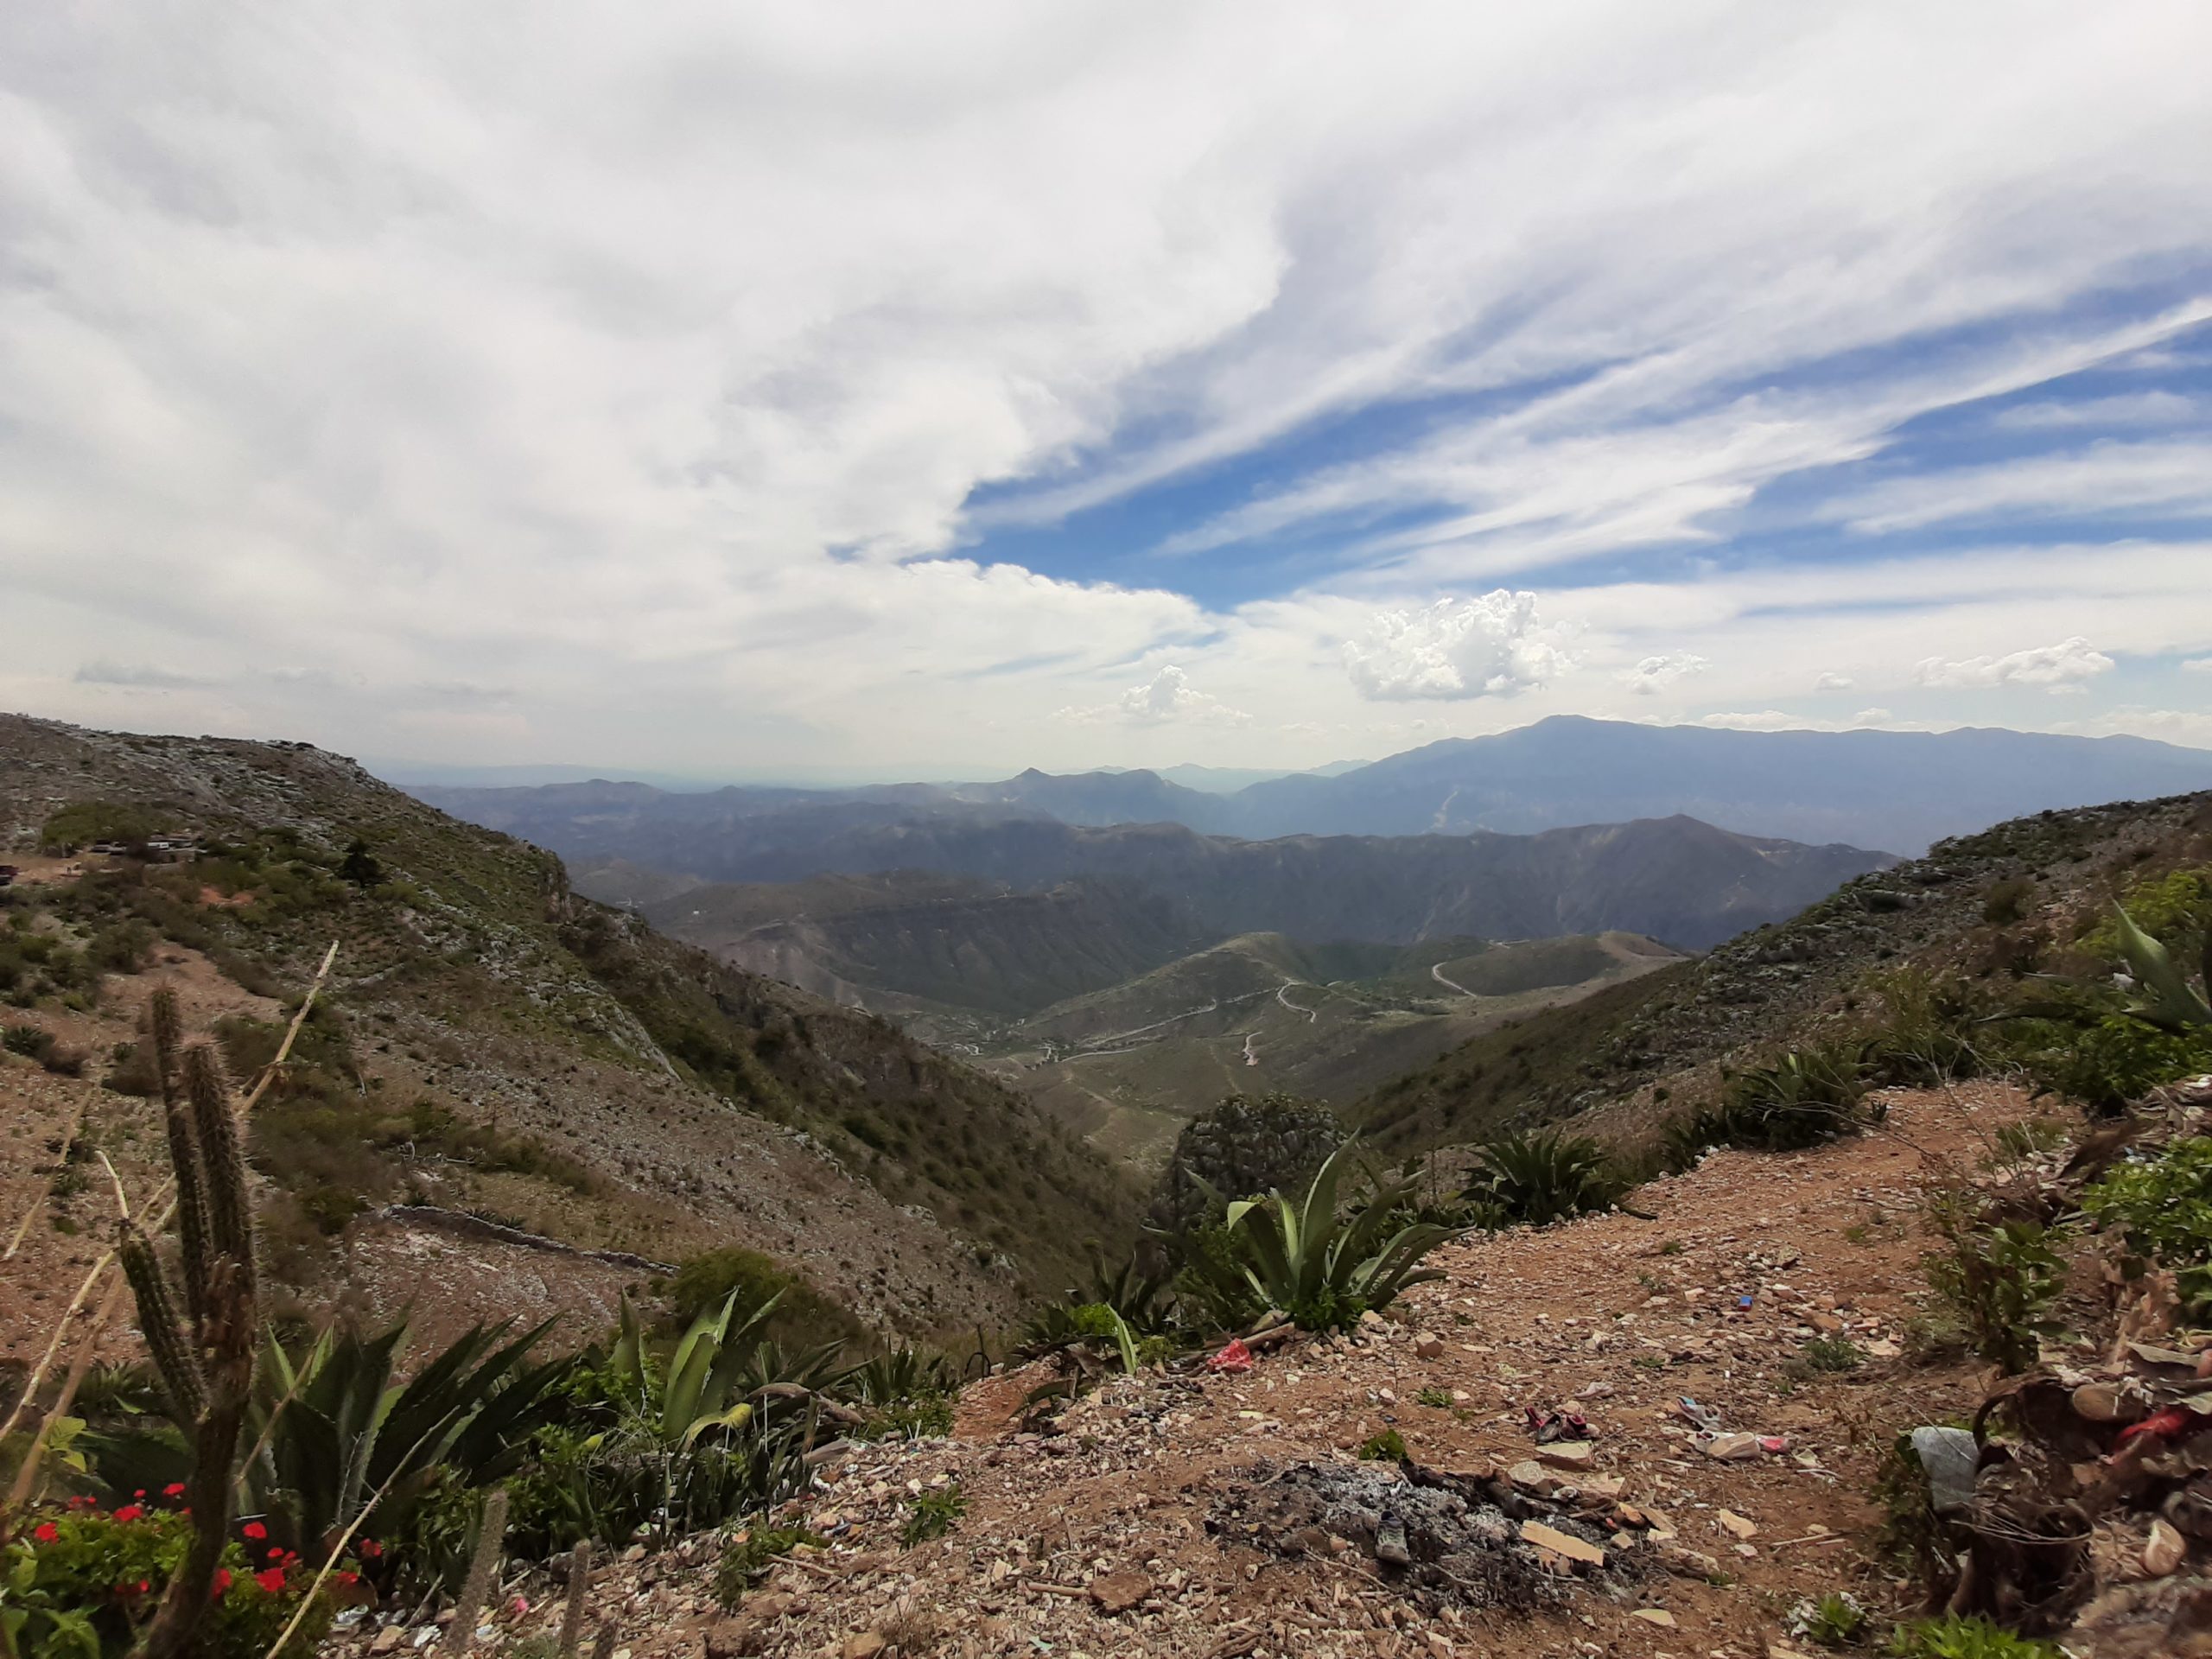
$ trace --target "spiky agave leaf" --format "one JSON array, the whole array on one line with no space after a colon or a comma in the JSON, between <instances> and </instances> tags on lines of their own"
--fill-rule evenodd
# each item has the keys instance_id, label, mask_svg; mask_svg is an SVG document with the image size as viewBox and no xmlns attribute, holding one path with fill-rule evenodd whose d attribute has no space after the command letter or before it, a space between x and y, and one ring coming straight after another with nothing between
<instances>
[{"instance_id":1,"label":"spiky agave leaf","mask_svg":"<svg viewBox=\"0 0 2212 1659\"><path fill-rule=\"evenodd\" d=\"M2212 1003L2189 984L2185 973L2172 959L2164 945L2141 929L2123 906L2114 909L2120 947L2139 989L2148 995L2138 1001L2132 1011L2146 1022L2175 1031L2212 1026ZM2207 934L2206 995L2212 995L2212 933Z\"/></svg>"}]
</instances>

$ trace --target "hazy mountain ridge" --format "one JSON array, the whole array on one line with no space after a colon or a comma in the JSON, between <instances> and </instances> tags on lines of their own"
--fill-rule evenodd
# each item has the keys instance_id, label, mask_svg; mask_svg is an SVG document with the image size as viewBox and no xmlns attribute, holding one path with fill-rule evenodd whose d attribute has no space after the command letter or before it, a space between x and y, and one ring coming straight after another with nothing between
<instances>
[{"instance_id":1,"label":"hazy mountain ridge","mask_svg":"<svg viewBox=\"0 0 2212 1659\"><path fill-rule=\"evenodd\" d=\"M533 818L524 833L570 857L613 855L646 864L636 840L678 861L664 867L705 877L772 882L826 871L860 874L928 869L1030 891L1080 879L1130 883L1170 898L1212 938L1272 931L1303 939L1408 944L1442 935L1522 938L1622 929L1694 950L1792 912L1844 880L1890 861L1881 854L1738 836L1685 818L1559 830L1535 836L1289 837L1263 842L1208 836L1172 823L1086 828L1037 817L988 823L933 819L866 827L763 853L751 838L671 835L663 824L638 839L601 820L556 813Z\"/></svg>"},{"instance_id":2,"label":"hazy mountain ridge","mask_svg":"<svg viewBox=\"0 0 2212 1659\"><path fill-rule=\"evenodd\" d=\"M1557 717L1490 737L1445 740L1374 762L1263 779L1232 791L1193 788L1145 769L1056 775L1033 769L1002 781L947 786L912 783L847 790L747 787L683 793L604 782L502 789L416 788L416 794L460 816L550 844L589 818L623 845L573 850L620 852L639 862L684 869L683 843L709 825L726 847L714 880L790 880L812 873L789 853L823 836L848 838L902 823L1047 818L1083 826L1172 823L1205 833L1265 840L1298 835L1531 834L1550 829L1685 816L1744 834L1909 852L2027 813L2212 788L2212 753L2130 737L2090 738L1974 728L1934 734L1876 730L1754 732Z\"/></svg>"}]
</instances>

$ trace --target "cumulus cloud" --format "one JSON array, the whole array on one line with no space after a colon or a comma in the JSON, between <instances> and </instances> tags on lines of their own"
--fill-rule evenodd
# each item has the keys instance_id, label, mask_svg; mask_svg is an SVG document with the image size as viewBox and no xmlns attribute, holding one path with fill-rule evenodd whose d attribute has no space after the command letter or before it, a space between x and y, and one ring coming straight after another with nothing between
<instances>
[{"instance_id":1,"label":"cumulus cloud","mask_svg":"<svg viewBox=\"0 0 2212 1659\"><path fill-rule=\"evenodd\" d=\"M1631 668L1622 671L1615 677L1637 695L1657 695L1681 681L1704 672L1710 665L1707 658L1688 652L1647 656Z\"/></svg>"},{"instance_id":2,"label":"cumulus cloud","mask_svg":"<svg viewBox=\"0 0 2212 1659\"><path fill-rule=\"evenodd\" d=\"M1569 669L1573 659L1560 645L1558 632L1540 623L1535 594L1499 589L1471 600L1443 599L1419 610L1388 610L1376 613L1366 632L1344 647L1344 661L1352 683L1361 696L1377 701L1449 700L1510 696L1542 684Z\"/></svg>"},{"instance_id":3,"label":"cumulus cloud","mask_svg":"<svg viewBox=\"0 0 2212 1659\"><path fill-rule=\"evenodd\" d=\"M2001 656L1981 656L1954 661L1934 656L1919 661L1914 671L1915 682L1929 687L1988 688L2012 685L2040 687L2056 694L2079 692L2088 682L2114 669L2114 659L2094 649L2085 637L2075 636L2053 645L2028 648Z\"/></svg>"},{"instance_id":4,"label":"cumulus cloud","mask_svg":"<svg viewBox=\"0 0 2212 1659\"><path fill-rule=\"evenodd\" d=\"M1821 692L1829 692L1848 690L1855 688L1855 681L1848 676L1838 672L1829 671L1821 673L1815 683L1815 690Z\"/></svg>"},{"instance_id":5,"label":"cumulus cloud","mask_svg":"<svg viewBox=\"0 0 2212 1659\"><path fill-rule=\"evenodd\" d=\"M1113 721L1129 726L1144 727L1184 722L1233 727L1248 723L1252 716L1192 686L1184 669L1172 664L1162 666L1150 681L1128 688L1111 702L1090 708L1063 708L1058 717L1083 723Z\"/></svg>"}]
</instances>

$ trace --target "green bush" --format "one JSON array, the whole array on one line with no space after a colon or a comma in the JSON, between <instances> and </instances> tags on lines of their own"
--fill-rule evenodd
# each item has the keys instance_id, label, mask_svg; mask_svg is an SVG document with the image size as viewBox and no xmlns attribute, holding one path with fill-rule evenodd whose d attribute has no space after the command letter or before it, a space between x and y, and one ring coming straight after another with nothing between
<instances>
[{"instance_id":1,"label":"green bush","mask_svg":"<svg viewBox=\"0 0 2212 1659\"><path fill-rule=\"evenodd\" d=\"M907 1515L900 1531L900 1543L907 1548L946 1535L966 1512L966 1499L958 1483L925 1491L907 1500Z\"/></svg>"},{"instance_id":2,"label":"green bush","mask_svg":"<svg viewBox=\"0 0 2212 1659\"><path fill-rule=\"evenodd\" d=\"M1835 1041L1789 1051L1773 1064L1731 1076L1721 1109L1721 1121L1730 1144L1768 1150L1798 1150L1862 1128L1870 1062L1865 1045Z\"/></svg>"},{"instance_id":3,"label":"green bush","mask_svg":"<svg viewBox=\"0 0 2212 1659\"><path fill-rule=\"evenodd\" d=\"M1363 1460L1398 1462L1406 1459L1409 1453L1401 1433L1395 1428L1389 1428L1371 1436L1360 1446L1359 1456Z\"/></svg>"},{"instance_id":4,"label":"green bush","mask_svg":"<svg viewBox=\"0 0 2212 1659\"><path fill-rule=\"evenodd\" d=\"M107 1513L82 1506L25 1516L16 1537L0 1549L0 1627L20 1659L118 1659L130 1652L162 1602L164 1588L188 1552L192 1535L189 1519L179 1511L131 1503ZM243 1538L226 1546L215 1581L215 1601L194 1637L200 1652L213 1659L263 1659L299 1605L314 1575L294 1554ZM329 1626L340 1597L359 1580L350 1561L324 1586L282 1653L290 1659L308 1659Z\"/></svg>"},{"instance_id":5,"label":"green bush","mask_svg":"<svg viewBox=\"0 0 2212 1659\"><path fill-rule=\"evenodd\" d=\"M1988 1063L1983 1051L1986 1021L1968 985L1963 980L1938 978L1918 968L1906 968L1879 981L1874 988L1885 1011L1880 1024L1863 1052L1864 1077L1878 1084L1927 1086L1982 1075Z\"/></svg>"},{"instance_id":6,"label":"green bush","mask_svg":"<svg viewBox=\"0 0 2212 1659\"><path fill-rule=\"evenodd\" d=\"M1916 1622L1898 1628L1888 1649L1897 1659L2064 1659L2063 1649L2051 1643L2016 1636L1981 1617L1953 1617Z\"/></svg>"},{"instance_id":7,"label":"green bush","mask_svg":"<svg viewBox=\"0 0 2212 1659\"><path fill-rule=\"evenodd\" d=\"M116 842L136 848L162 832L163 823L150 810L136 804L105 802L84 802L64 807L50 816L41 828L41 849L51 853L68 853L98 842Z\"/></svg>"},{"instance_id":8,"label":"green bush","mask_svg":"<svg viewBox=\"0 0 2212 1659\"><path fill-rule=\"evenodd\" d=\"M734 1245L706 1252L685 1261L669 1284L667 1294L676 1324L687 1326L704 1313L734 1300L735 1320L741 1325L774 1303L758 1335L785 1342L849 1341L861 1336L862 1329L850 1312L764 1254Z\"/></svg>"},{"instance_id":9,"label":"green bush","mask_svg":"<svg viewBox=\"0 0 2212 1659\"><path fill-rule=\"evenodd\" d=\"M2118 1166L2083 1194L2082 1208L2100 1226L2121 1231L2131 1251L2175 1268L2180 1292L2197 1307L2212 1307L2212 1137L2190 1137L2173 1141L2155 1160Z\"/></svg>"},{"instance_id":10,"label":"green bush","mask_svg":"<svg viewBox=\"0 0 2212 1659\"><path fill-rule=\"evenodd\" d=\"M1784 1621L1784 1627L1791 1635L1808 1639L1826 1647L1837 1648L1856 1644L1866 1635L1870 1616L1863 1605L1847 1592L1830 1592L1815 1599L1808 1599L1797 1604Z\"/></svg>"},{"instance_id":11,"label":"green bush","mask_svg":"<svg viewBox=\"0 0 2212 1659\"><path fill-rule=\"evenodd\" d=\"M1942 1244L1923 1261L1930 1284L1966 1326L1979 1356L2011 1375L2027 1369L2038 1358L2041 1338L2059 1329L2050 1314L2063 1284L2065 1263L2051 1247L2052 1232L2031 1221L1988 1222L1967 1205L1940 1205L1931 1214Z\"/></svg>"},{"instance_id":12,"label":"green bush","mask_svg":"<svg viewBox=\"0 0 2212 1659\"><path fill-rule=\"evenodd\" d=\"M735 1611L750 1589L767 1574L773 1562L798 1547L826 1548L828 1540L802 1527L774 1528L757 1524L730 1537L717 1562L713 1587L716 1603L726 1611Z\"/></svg>"},{"instance_id":13,"label":"green bush","mask_svg":"<svg viewBox=\"0 0 2212 1659\"><path fill-rule=\"evenodd\" d=\"M2101 1115L2118 1114L2158 1086L2212 1070L2212 1032L2169 1032L2114 1008L2075 1023L2048 1020L2024 1020L2012 1027L2012 1052L2039 1095L2056 1093Z\"/></svg>"},{"instance_id":14,"label":"green bush","mask_svg":"<svg viewBox=\"0 0 2212 1659\"><path fill-rule=\"evenodd\" d=\"M1474 1204L1493 1208L1506 1222L1541 1226L1578 1215L1609 1210L1623 1193L1624 1183L1614 1171L1606 1148L1594 1139L1554 1131L1514 1133L1484 1143L1479 1152L1483 1166L1461 1196Z\"/></svg>"}]
</instances>

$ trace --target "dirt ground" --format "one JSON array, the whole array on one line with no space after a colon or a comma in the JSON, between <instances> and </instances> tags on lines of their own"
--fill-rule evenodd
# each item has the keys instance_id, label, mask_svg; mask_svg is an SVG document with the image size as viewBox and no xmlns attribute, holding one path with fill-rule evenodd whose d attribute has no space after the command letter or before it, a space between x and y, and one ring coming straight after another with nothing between
<instances>
[{"instance_id":1,"label":"dirt ground","mask_svg":"<svg viewBox=\"0 0 2212 1659\"><path fill-rule=\"evenodd\" d=\"M1879 1131L1796 1156L1716 1152L1693 1172L1641 1189L1633 1201L1654 1220L1623 1213L1470 1240L1439 1255L1447 1277L1408 1294L1379 1326L1265 1352L1248 1376L1154 1375L1112 1382L1066 1413L1058 1435L1023 1434L1014 1421L1032 1378L1004 1375L967 1392L952 1439L869 1450L825 1470L807 1520L833 1544L792 1558L729 1619L712 1603L710 1555L680 1551L603 1567L592 1601L617 1627L616 1659L748 1654L859 1659L887 1645L938 1655L1415 1656L1765 1656L1796 1599L1847 1588L1872 1606L1894 1605L1898 1591L1875 1564L1869 1491L1880 1451L1899 1429L1969 1409L1981 1396L1970 1365L1915 1368L1899 1351L1925 1293L1914 1210L1926 1185L1976 1168L1999 1125L2029 1114L2017 1090L1974 1084L1940 1092L1898 1092ZM1232 1488L1302 1461L1351 1463L1369 1436L1395 1427L1418 1463L1453 1471L1504 1470L1538 1454L1524 1413L1580 1411L1595 1434L1592 1470L1556 1478L1588 1485L1610 1478L1671 1537L1673 1566L1607 1588L1574 1583L1557 1607L1529 1613L1450 1606L1426 1614L1365 1552L1326 1544L1300 1560L1216 1540L1205 1522ZM956 1484L967 1507L950 1536L903 1550L897 1535L912 1495ZM1723 1428L1784 1439L1746 1463L1716 1461L1676 1407L1687 1396ZM1844 1334L1872 1357L1846 1376L1808 1371L1800 1356L1820 1334ZM554 1615L550 1605L515 1622L518 1637Z\"/></svg>"}]
</instances>

